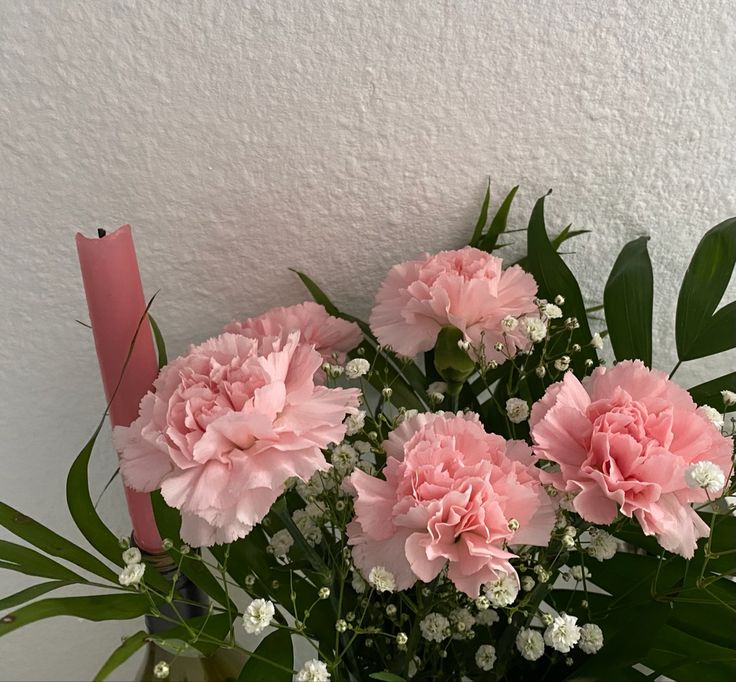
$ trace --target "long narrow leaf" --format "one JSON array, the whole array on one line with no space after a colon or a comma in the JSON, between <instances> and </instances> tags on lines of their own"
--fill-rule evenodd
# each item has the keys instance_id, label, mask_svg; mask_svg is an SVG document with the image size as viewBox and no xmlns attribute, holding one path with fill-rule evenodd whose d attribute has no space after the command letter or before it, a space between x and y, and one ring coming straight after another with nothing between
<instances>
[{"instance_id":1,"label":"long narrow leaf","mask_svg":"<svg viewBox=\"0 0 736 682\"><path fill-rule=\"evenodd\" d=\"M736 218L731 218L712 228L702 238L691 260L683 280L678 299L676 318L676 342L679 359L684 360L691 359L697 351L698 337L715 311L725 291L736 263Z\"/></svg>"},{"instance_id":2,"label":"long narrow leaf","mask_svg":"<svg viewBox=\"0 0 736 682\"><path fill-rule=\"evenodd\" d=\"M708 356L729 350L736 347L736 300L719 309L710 319L705 322L688 354L680 359L690 360Z\"/></svg>"},{"instance_id":3,"label":"long narrow leaf","mask_svg":"<svg viewBox=\"0 0 736 682\"><path fill-rule=\"evenodd\" d=\"M149 634L145 631L139 631L124 640L120 646L115 649L94 677L94 682L102 682L115 670L146 644Z\"/></svg>"},{"instance_id":4,"label":"long narrow leaf","mask_svg":"<svg viewBox=\"0 0 736 682\"><path fill-rule=\"evenodd\" d=\"M168 363L166 346L164 338L158 325L153 316L149 314L148 317L157 350L158 364L159 369L163 368Z\"/></svg>"},{"instance_id":5,"label":"long narrow leaf","mask_svg":"<svg viewBox=\"0 0 736 682\"><path fill-rule=\"evenodd\" d=\"M7 568L24 574L78 583L86 582L85 579L52 559L30 548L8 541L0 540L0 559L3 568Z\"/></svg>"},{"instance_id":6,"label":"long narrow leaf","mask_svg":"<svg viewBox=\"0 0 736 682\"><path fill-rule=\"evenodd\" d=\"M93 555L29 517L0 501L0 524L18 537L26 541L46 553L69 561L104 579L117 583L117 576L112 570Z\"/></svg>"},{"instance_id":7,"label":"long narrow leaf","mask_svg":"<svg viewBox=\"0 0 736 682\"><path fill-rule=\"evenodd\" d=\"M699 405L708 405L719 411L724 411L728 412L736 410L736 405L725 406L720 392L726 390L736 392L736 371L690 388L689 392L694 401Z\"/></svg>"},{"instance_id":8,"label":"long narrow leaf","mask_svg":"<svg viewBox=\"0 0 736 682\"><path fill-rule=\"evenodd\" d=\"M489 178L486 190L482 204L480 214L475 226L469 245L472 246L477 246L481 238L483 230L485 227L487 220L490 198L490 178Z\"/></svg>"},{"instance_id":9,"label":"long narrow leaf","mask_svg":"<svg viewBox=\"0 0 736 682\"><path fill-rule=\"evenodd\" d=\"M615 262L604 289L604 303L606 320L613 350L617 360L632 359L641 359L648 367L652 366L653 277L651 263L647 248L648 237L644 236L631 241L625 245Z\"/></svg>"},{"instance_id":10,"label":"long narrow leaf","mask_svg":"<svg viewBox=\"0 0 736 682\"><path fill-rule=\"evenodd\" d=\"M510 208L519 186L517 185L510 190L493 219L487 233L483 237L478 244L478 248L491 253L495 248L500 248L497 244L498 238L506 229Z\"/></svg>"},{"instance_id":11,"label":"long narrow leaf","mask_svg":"<svg viewBox=\"0 0 736 682\"><path fill-rule=\"evenodd\" d=\"M55 598L37 601L3 617L0 621L0 637L33 622L57 616L72 616L92 621L125 620L139 617L145 615L149 609L149 602L142 593L120 593L118 594Z\"/></svg>"},{"instance_id":12,"label":"long narrow leaf","mask_svg":"<svg viewBox=\"0 0 736 682\"><path fill-rule=\"evenodd\" d=\"M259 645L254 652L255 656L250 657L242 669L238 678L238 682L262 682L266 680L273 682L291 682L293 673L293 647L290 633L286 630L279 629L266 637ZM272 662L277 665L272 665L267 662Z\"/></svg>"},{"instance_id":13,"label":"long narrow leaf","mask_svg":"<svg viewBox=\"0 0 736 682\"><path fill-rule=\"evenodd\" d=\"M40 583L27 588L2 599L0 599L0 610L4 610L16 606L23 604L47 593L75 583L70 581L58 580L54 580L48 582Z\"/></svg>"}]
</instances>

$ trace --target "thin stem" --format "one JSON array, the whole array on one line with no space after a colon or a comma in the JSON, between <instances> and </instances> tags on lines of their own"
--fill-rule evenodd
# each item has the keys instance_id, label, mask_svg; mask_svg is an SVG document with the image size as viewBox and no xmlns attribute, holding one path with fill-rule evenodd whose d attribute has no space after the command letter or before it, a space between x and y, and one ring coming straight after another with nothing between
<instances>
[{"instance_id":1,"label":"thin stem","mask_svg":"<svg viewBox=\"0 0 736 682\"><path fill-rule=\"evenodd\" d=\"M682 363L682 360L678 360L678 361L670 373L668 378L671 379L675 373Z\"/></svg>"}]
</instances>

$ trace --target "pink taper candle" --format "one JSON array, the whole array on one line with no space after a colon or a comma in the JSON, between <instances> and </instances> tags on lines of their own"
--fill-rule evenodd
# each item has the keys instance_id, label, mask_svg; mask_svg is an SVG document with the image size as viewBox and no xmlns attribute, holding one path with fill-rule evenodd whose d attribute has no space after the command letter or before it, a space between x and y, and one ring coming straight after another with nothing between
<instances>
[{"instance_id":1,"label":"pink taper candle","mask_svg":"<svg viewBox=\"0 0 736 682\"><path fill-rule=\"evenodd\" d=\"M111 234L97 238L87 238L78 233L76 241L93 334L106 398L109 402L123 374L120 384L110 406L109 414L112 425L127 426L137 418L140 400L150 388L158 372L157 359L152 336L147 319L140 325L133 350L124 372L123 368L130 346L146 307L130 226L124 225ZM157 529L149 495L134 491L126 487L125 491L136 543L142 550L153 553L161 552L161 539Z\"/></svg>"}]
</instances>

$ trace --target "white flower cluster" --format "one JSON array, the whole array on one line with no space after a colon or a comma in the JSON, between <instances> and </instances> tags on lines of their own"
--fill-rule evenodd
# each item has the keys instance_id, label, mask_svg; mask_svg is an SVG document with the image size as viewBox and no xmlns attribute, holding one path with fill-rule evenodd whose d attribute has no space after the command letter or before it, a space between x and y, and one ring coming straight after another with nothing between
<instances>
[{"instance_id":1,"label":"white flower cluster","mask_svg":"<svg viewBox=\"0 0 736 682\"><path fill-rule=\"evenodd\" d=\"M294 543L293 538L287 529L283 529L276 532L271 538L270 544L268 545L267 550L268 551L278 558L283 558L287 557L289 551Z\"/></svg>"},{"instance_id":2,"label":"white flower cluster","mask_svg":"<svg viewBox=\"0 0 736 682\"><path fill-rule=\"evenodd\" d=\"M348 443L342 443L334 448L331 457L331 462L338 475L344 476L352 472L359 460L359 455L357 450Z\"/></svg>"},{"instance_id":3,"label":"white flower cluster","mask_svg":"<svg viewBox=\"0 0 736 682\"><path fill-rule=\"evenodd\" d=\"M706 460L702 460L687 467L684 474L687 485L692 488L702 488L708 492L713 493L719 492L725 486L725 476L722 470L713 462Z\"/></svg>"},{"instance_id":4,"label":"white flower cluster","mask_svg":"<svg viewBox=\"0 0 736 682\"><path fill-rule=\"evenodd\" d=\"M306 541L310 546L314 546L318 544L322 541L322 533L320 528L315 522L313 518L305 508L294 512L292 518L295 524Z\"/></svg>"},{"instance_id":5,"label":"white flower cluster","mask_svg":"<svg viewBox=\"0 0 736 682\"><path fill-rule=\"evenodd\" d=\"M522 628L517 635L515 642L517 649L523 658L530 661L536 661L544 654L544 640L542 636L538 631L528 628Z\"/></svg>"},{"instance_id":6,"label":"white flower cluster","mask_svg":"<svg viewBox=\"0 0 736 682\"><path fill-rule=\"evenodd\" d=\"M509 398L506 403L506 412L509 419L512 423L518 424L528 419L530 412L529 407L527 402L521 399L515 398Z\"/></svg>"},{"instance_id":7,"label":"white flower cluster","mask_svg":"<svg viewBox=\"0 0 736 682\"><path fill-rule=\"evenodd\" d=\"M439 613L433 612L423 618L420 624L420 628L423 638L429 641L440 642L449 637L451 633L450 622L445 616Z\"/></svg>"},{"instance_id":8,"label":"white flower cluster","mask_svg":"<svg viewBox=\"0 0 736 682\"><path fill-rule=\"evenodd\" d=\"M599 561L610 559L614 556L617 550L617 542L615 538L605 531L595 528L589 529L590 538L590 542L587 548L588 554Z\"/></svg>"},{"instance_id":9,"label":"white flower cluster","mask_svg":"<svg viewBox=\"0 0 736 682\"><path fill-rule=\"evenodd\" d=\"M349 361L345 366L345 376L350 379L356 379L368 373L370 369L370 363L365 358L357 358Z\"/></svg>"},{"instance_id":10,"label":"white flower cluster","mask_svg":"<svg viewBox=\"0 0 736 682\"><path fill-rule=\"evenodd\" d=\"M504 574L495 581L488 583L484 586L485 594L489 600L492 606L499 608L509 606L515 601L519 591L519 586L515 577L508 574Z\"/></svg>"},{"instance_id":11,"label":"white flower cluster","mask_svg":"<svg viewBox=\"0 0 736 682\"><path fill-rule=\"evenodd\" d=\"M139 549L134 547L125 550L122 555L125 566L118 577L119 583L124 586L133 586L139 584L145 572L146 566L142 561L142 556Z\"/></svg>"},{"instance_id":12,"label":"white flower cluster","mask_svg":"<svg viewBox=\"0 0 736 682\"><path fill-rule=\"evenodd\" d=\"M396 591L396 584L394 575L383 566L374 566L369 573L368 582L371 586L379 592L392 592Z\"/></svg>"},{"instance_id":13,"label":"white flower cluster","mask_svg":"<svg viewBox=\"0 0 736 682\"><path fill-rule=\"evenodd\" d=\"M363 430L365 422L366 413L363 411L359 411L355 414L348 415L344 422L346 426L346 435L351 436L356 434Z\"/></svg>"},{"instance_id":14,"label":"white flower cluster","mask_svg":"<svg viewBox=\"0 0 736 682\"><path fill-rule=\"evenodd\" d=\"M543 341L547 334L547 325L541 318L527 317L522 319L522 329L525 334L533 343L537 343Z\"/></svg>"},{"instance_id":15,"label":"white flower cluster","mask_svg":"<svg viewBox=\"0 0 736 682\"><path fill-rule=\"evenodd\" d=\"M494 609L486 608L488 609L481 610L476 614L475 619L477 624L489 627L500 620L498 613Z\"/></svg>"},{"instance_id":16,"label":"white flower cluster","mask_svg":"<svg viewBox=\"0 0 736 682\"><path fill-rule=\"evenodd\" d=\"M475 655L475 660L477 667L484 671L490 671L494 666L496 659L496 648L489 644L484 644L479 647Z\"/></svg>"},{"instance_id":17,"label":"white flower cluster","mask_svg":"<svg viewBox=\"0 0 736 682\"><path fill-rule=\"evenodd\" d=\"M328 682L331 676L324 662L315 659L311 659L306 661L295 677L296 682Z\"/></svg>"},{"instance_id":18,"label":"white flower cluster","mask_svg":"<svg viewBox=\"0 0 736 682\"><path fill-rule=\"evenodd\" d=\"M260 634L265 628L269 626L275 614L275 607L271 601L262 599L255 599L247 607L243 615L243 627L248 634Z\"/></svg>"},{"instance_id":19,"label":"white flower cluster","mask_svg":"<svg viewBox=\"0 0 736 682\"><path fill-rule=\"evenodd\" d=\"M470 639L474 637L474 633L472 629L475 624L476 620L467 608L458 608L449 613L449 620L454 631L453 639Z\"/></svg>"},{"instance_id":20,"label":"white flower cluster","mask_svg":"<svg viewBox=\"0 0 736 682\"><path fill-rule=\"evenodd\" d=\"M580 639L580 628L577 624L577 617L572 616L565 614L561 614L553 619L546 629L544 635L544 642L549 646L562 653L568 653Z\"/></svg>"},{"instance_id":21,"label":"white flower cluster","mask_svg":"<svg viewBox=\"0 0 736 682\"><path fill-rule=\"evenodd\" d=\"M601 628L595 624L590 623L583 625L580 629L580 638L577 646L584 652L588 654L595 654L603 647L603 634Z\"/></svg>"},{"instance_id":22,"label":"white flower cluster","mask_svg":"<svg viewBox=\"0 0 736 682\"><path fill-rule=\"evenodd\" d=\"M709 421L719 430L723 429L724 423L724 417L719 411L707 405L705 405L698 407L696 412Z\"/></svg>"}]
</instances>

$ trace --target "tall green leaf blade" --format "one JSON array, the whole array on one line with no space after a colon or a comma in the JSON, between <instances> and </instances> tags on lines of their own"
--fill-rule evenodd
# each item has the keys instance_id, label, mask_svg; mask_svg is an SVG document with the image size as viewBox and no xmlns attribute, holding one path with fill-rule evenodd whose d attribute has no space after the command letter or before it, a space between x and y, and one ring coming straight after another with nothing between
<instances>
[{"instance_id":1,"label":"tall green leaf blade","mask_svg":"<svg viewBox=\"0 0 736 682\"><path fill-rule=\"evenodd\" d=\"M115 670L146 644L149 636L148 632L144 631L139 631L124 640L120 646L115 649L94 677L94 682L103 682Z\"/></svg>"},{"instance_id":2,"label":"tall green leaf blade","mask_svg":"<svg viewBox=\"0 0 736 682\"><path fill-rule=\"evenodd\" d=\"M690 351L682 360L690 360L704 357L729 350L736 347L736 301L728 304L716 312L710 319L706 321Z\"/></svg>"},{"instance_id":3,"label":"tall green leaf blade","mask_svg":"<svg viewBox=\"0 0 736 682\"><path fill-rule=\"evenodd\" d=\"M633 359L641 359L648 367L652 366L653 277L651 263L647 248L648 237L644 236L631 241L625 245L615 262L604 289L604 305L607 325L612 346L617 360Z\"/></svg>"},{"instance_id":4,"label":"tall green leaf blade","mask_svg":"<svg viewBox=\"0 0 736 682\"><path fill-rule=\"evenodd\" d=\"M519 188L518 184L510 190L493 219L487 233L483 237L478 244L479 248L490 253L496 248L498 248L497 241L499 237L506 229L510 208L514 198Z\"/></svg>"},{"instance_id":5,"label":"tall green leaf blade","mask_svg":"<svg viewBox=\"0 0 736 682\"><path fill-rule=\"evenodd\" d=\"M37 584L1 599L0 600L0 610L4 610L25 603L54 590L70 585L75 583L70 581L58 580L51 581Z\"/></svg>"},{"instance_id":6,"label":"tall green leaf blade","mask_svg":"<svg viewBox=\"0 0 736 682\"><path fill-rule=\"evenodd\" d=\"M721 391L731 391L736 393L736 372L732 372L711 380L688 389L693 400L699 405L709 405L720 412L732 412L736 409L736 405L724 406Z\"/></svg>"},{"instance_id":7,"label":"tall green leaf blade","mask_svg":"<svg viewBox=\"0 0 736 682\"><path fill-rule=\"evenodd\" d=\"M68 473L66 485L67 505L76 525L90 544L113 563L120 566L123 564L120 545L117 537L111 532L98 515L90 496L89 489L88 466L95 443L104 423L104 416L89 440L77 456Z\"/></svg>"},{"instance_id":8,"label":"tall green leaf blade","mask_svg":"<svg viewBox=\"0 0 736 682\"><path fill-rule=\"evenodd\" d=\"M259 658L251 656L242 669L238 678L238 682L262 682L267 679L271 682L291 682L293 673L293 647L290 633L286 630L277 629L261 642L254 652ZM280 667L270 664L266 661L271 661Z\"/></svg>"},{"instance_id":9,"label":"tall green leaf blade","mask_svg":"<svg viewBox=\"0 0 736 682\"><path fill-rule=\"evenodd\" d=\"M531 216L528 228L528 256L524 259L525 267L534 277L539 287L539 296L552 300L558 295L565 297L564 315L577 318L580 327L572 332L572 342L581 345L582 351L572 356L572 366L579 376L585 370L584 363L587 358L597 364L597 356L589 345L592 338L586 314L584 301L578 284L574 276L562 258L553 248L546 230L544 215L544 201L546 197L541 197L536 203Z\"/></svg>"},{"instance_id":10,"label":"tall green leaf blade","mask_svg":"<svg viewBox=\"0 0 736 682\"><path fill-rule=\"evenodd\" d=\"M0 540L0 562L2 567L29 575L79 583L87 582L85 579L52 559L30 548L8 541Z\"/></svg>"},{"instance_id":11,"label":"tall green leaf blade","mask_svg":"<svg viewBox=\"0 0 736 682\"><path fill-rule=\"evenodd\" d=\"M560 246L565 242L577 236L583 235L591 232L591 230L584 229L578 230L571 230L572 224L568 224L557 236L551 239L551 244L556 251L559 251Z\"/></svg>"},{"instance_id":12,"label":"tall green leaf blade","mask_svg":"<svg viewBox=\"0 0 736 682\"><path fill-rule=\"evenodd\" d=\"M149 602L143 593L125 593L79 597L67 597L46 599L35 602L3 617L0 621L0 637L28 624L55 616L71 616L93 621L122 620L137 618L146 614L149 609Z\"/></svg>"},{"instance_id":13,"label":"tall green leaf blade","mask_svg":"<svg viewBox=\"0 0 736 682\"><path fill-rule=\"evenodd\" d=\"M683 360L690 359L693 353L697 352L698 337L715 311L725 291L736 263L736 218L731 218L710 229L701 240L691 260L683 280L678 299L676 317L676 342L679 358Z\"/></svg>"},{"instance_id":14,"label":"tall green leaf blade","mask_svg":"<svg viewBox=\"0 0 736 682\"><path fill-rule=\"evenodd\" d=\"M5 504L0 501L0 524L15 535L50 555L58 557L73 563L102 578L117 584L117 576L112 570L93 555L24 514Z\"/></svg>"},{"instance_id":15,"label":"tall green leaf blade","mask_svg":"<svg viewBox=\"0 0 736 682\"><path fill-rule=\"evenodd\" d=\"M489 179L481 208L481 212L475 226L473 234L469 243L470 246L477 246L481 238L483 230L486 224L487 220L490 198L490 179Z\"/></svg>"},{"instance_id":16,"label":"tall green leaf blade","mask_svg":"<svg viewBox=\"0 0 736 682\"><path fill-rule=\"evenodd\" d=\"M153 316L149 314L148 318L157 349L158 365L159 369L163 368L168 363L166 346L164 338L158 325Z\"/></svg>"}]
</instances>

